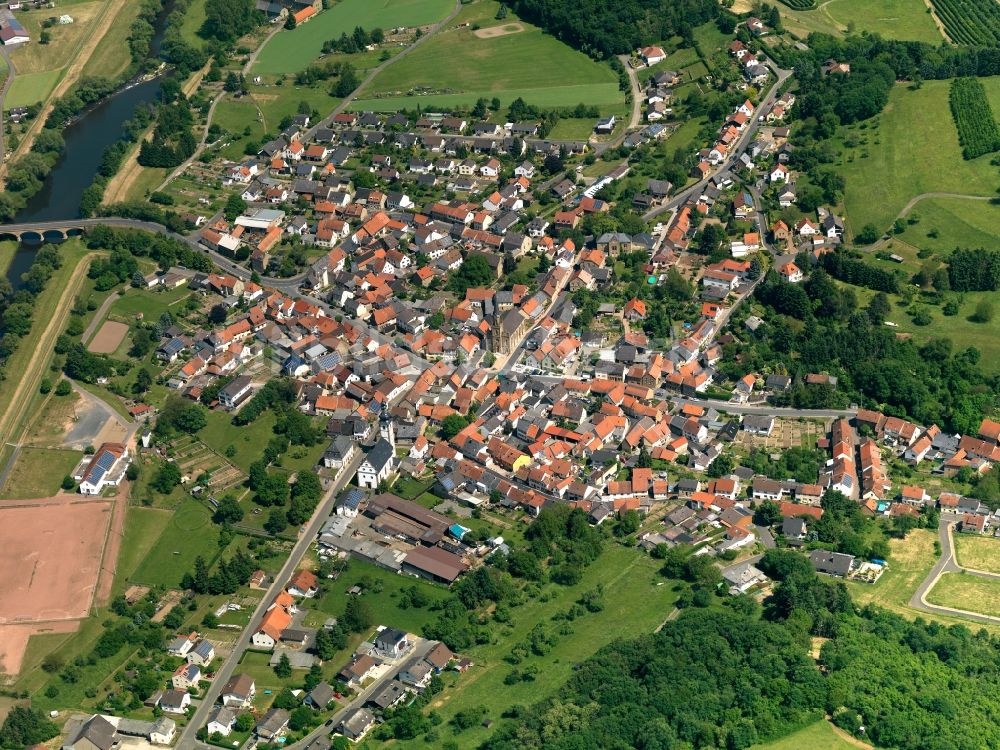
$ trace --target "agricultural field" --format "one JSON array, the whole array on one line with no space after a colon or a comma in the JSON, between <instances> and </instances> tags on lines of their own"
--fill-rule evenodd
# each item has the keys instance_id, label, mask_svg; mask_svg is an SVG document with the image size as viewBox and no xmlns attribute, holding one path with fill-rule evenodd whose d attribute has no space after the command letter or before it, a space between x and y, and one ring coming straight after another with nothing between
<instances>
[{"instance_id":1,"label":"agricultural field","mask_svg":"<svg viewBox=\"0 0 1000 750\"><path fill-rule=\"evenodd\" d=\"M572 675L572 668L623 633L631 637L654 631L670 615L676 595L670 583L658 577L656 561L631 549L613 545L586 569L582 581L575 586L566 587L550 584L544 587L541 596L530 597L524 604L511 610L512 622L501 630L494 642L470 649L464 654L475 662L475 667L460 675L450 673L445 676L447 687L430 706L447 721L458 711L484 705L491 719L497 719L504 710L514 704L534 703L551 695ZM515 668L505 660L514 645L524 641L536 624L544 624L557 632L560 626L552 620L553 615L566 611L583 593L593 590L600 583L609 594L603 611L583 615L569 624L569 633L561 635L546 656L531 656ZM455 737L462 750L476 747L490 735L490 729L476 726ZM531 683L505 684L505 678L516 668L522 669L535 665L539 671ZM403 741L397 746L411 750L424 746L418 741Z\"/></svg>"},{"instance_id":2,"label":"agricultural field","mask_svg":"<svg viewBox=\"0 0 1000 750\"><path fill-rule=\"evenodd\" d=\"M930 0L936 14L941 20L948 35L952 41L959 44L976 45L995 45L1000 42L1000 5L994 0Z\"/></svg>"},{"instance_id":3,"label":"agricultural field","mask_svg":"<svg viewBox=\"0 0 1000 750\"><path fill-rule=\"evenodd\" d=\"M621 107L625 97L618 89L617 78L610 68L594 61L527 23L516 23L511 15L505 22L484 22L484 29L454 28L443 30L400 63L388 67L361 92L361 98L352 104L352 109L385 111L417 106L443 108L472 104L480 97L498 97L504 106L519 96L531 104L547 107L569 107L581 102L603 108ZM523 30L489 36L489 28L496 25Z\"/></svg>"},{"instance_id":4,"label":"agricultural field","mask_svg":"<svg viewBox=\"0 0 1000 750\"><path fill-rule=\"evenodd\" d=\"M1000 149L1000 128L980 80L976 78L960 78L952 81L950 92L950 104L964 159L973 159Z\"/></svg>"},{"instance_id":5,"label":"agricultural field","mask_svg":"<svg viewBox=\"0 0 1000 750\"><path fill-rule=\"evenodd\" d=\"M940 606L993 616L1000 617L1000 579L993 579L961 573L945 573L926 595L927 602Z\"/></svg>"},{"instance_id":6,"label":"agricultural field","mask_svg":"<svg viewBox=\"0 0 1000 750\"><path fill-rule=\"evenodd\" d=\"M870 746L852 738L845 737L843 733L826 720L820 720L782 739L762 745L756 745L750 750L852 750L859 747L866 748Z\"/></svg>"},{"instance_id":7,"label":"agricultural field","mask_svg":"<svg viewBox=\"0 0 1000 750\"><path fill-rule=\"evenodd\" d=\"M283 30L270 40L257 59L252 70L252 75L271 76L294 73L305 68L319 58L325 41L339 37L342 32L350 33L357 25L369 30L374 28L411 27L431 25L444 19L453 7L452 0L344 0L340 0L292 31Z\"/></svg>"},{"instance_id":8,"label":"agricultural field","mask_svg":"<svg viewBox=\"0 0 1000 750\"><path fill-rule=\"evenodd\" d=\"M918 90L900 83L891 93L888 107L876 118L844 129L841 137L844 148L837 163L847 182L845 201L849 236L869 222L882 230L888 228L910 200L924 193L935 192L990 196L996 191L996 168L991 165L989 155L968 161L963 160L957 134L951 120L948 98L949 80L926 81ZM992 104L1000 97L1000 77L981 79Z\"/></svg>"},{"instance_id":9,"label":"agricultural field","mask_svg":"<svg viewBox=\"0 0 1000 750\"><path fill-rule=\"evenodd\" d=\"M887 38L909 40L938 44L944 40L922 0L832 0L818 4L809 0L783 0L784 4L779 4L783 24L787 30L798 36L804 37L812 32L840 35L846 32L860 33L866 31L877 33Z\"/></svg>"},{"instance_id":10,"label":"agricultural field","mask_svg":"<svg viewBox=\"0 0 1000 750\"><path fill-rule=\"evenodd\" d=\"M955 533L954 538L957 561L961 566L971 569L1000 574L1000 540L983 536Z\"/></svg>"}]
</instances>

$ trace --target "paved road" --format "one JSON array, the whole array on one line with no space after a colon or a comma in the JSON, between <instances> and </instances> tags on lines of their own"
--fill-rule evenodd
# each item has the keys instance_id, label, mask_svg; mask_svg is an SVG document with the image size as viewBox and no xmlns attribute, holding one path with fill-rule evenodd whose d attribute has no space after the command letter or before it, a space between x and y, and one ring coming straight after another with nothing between
<instances>
[{"instance_id":1,"label":"paved road","mask_svg":"<svg viewBox=\"0 0 1000 750\"><path fill-rule=\"evenodd\" d=\"M422 660L431 650L436 642L418 637L410 654L391 663L393 667L387 671L377 680L360 692L353 701L337 711L327 722L315 729L298 742L285 746L285 750L304 750L311 742L320 737L331 734L332 728L337 726L349 713L364 706L369 698L394 678L402 668L408 668Z\"/></svg>"},{"instance_id":2,"label":"paved road","mask_svg":"<svg viewBox=\"0 0 1000 750\"><path fill-rule=\"evenodd\" d=\"M731 168L736 164L739 157L750 143L760 126L759 115L770 110L777 98L780 90L785 81L792 75L793 71L779 68L768 58L765 63L775 72L776 77L767 94L755 108L755 114L747 128L737 142L737 148L731 155L730 159L712 171L710 175L678 193L666 203L645 213L642 217L644 221L649 221L664 213L674 210L685 203L693 195L702 191L712 177Z\"/></svg>"},{"instance_id":3,"label":"paved road","mask_svg":"<svg viewBox=\"0 0 1000 750\"><path fill-rule=\"evenodd\" d=\"M915 591L908 604L911 608L922 611L952 617L956 616L982 623L993 624L1000 624L1000 617L996 617L928 603L925 597L945 573L960 573L993 579L1000 579L1000 575L964 568L956 561L953 537L953 532L958 520L957 514L943 514L939 526L939 539L942 552L939 559L928 575Z\"/></svg>"},{"instance_id":4,"label":"paved road","mask_svg":"<svg viewBox=\"0 0 1000 750\"><path fill-rule=\"evenodd\" d=\"M229 656L217 668L216 675L190 720L181 733L176 746L180 748L194 747L197 729L207 723L208 715L219 696L222 688L233 674L244 652L248 647L256 625L279 592L283 590L333 509L337 495L354 475L365 455L359 453L348 466L344 467L318 506L311 520L302 532L290 555L270 586L250 619L250 624L242 631Z\"/></svg>"}]
</instances>

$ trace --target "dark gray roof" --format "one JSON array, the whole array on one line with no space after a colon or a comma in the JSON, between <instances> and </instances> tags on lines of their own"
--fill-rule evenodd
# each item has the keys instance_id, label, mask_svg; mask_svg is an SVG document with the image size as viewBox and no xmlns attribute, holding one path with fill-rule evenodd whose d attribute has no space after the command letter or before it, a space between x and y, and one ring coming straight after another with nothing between
<instances>
[{"instance_id":1,"label":"dark gray roof","mask_svg":"<svg viewBox=\"0 0 1000 750\"><path fill-rule=\"evenodd\" d=\"M367 455L366 459L376 471L380 471L393 456L394 452L393 446L389 442L384 439L380 439Z\"/></svg>"}]
</instances>

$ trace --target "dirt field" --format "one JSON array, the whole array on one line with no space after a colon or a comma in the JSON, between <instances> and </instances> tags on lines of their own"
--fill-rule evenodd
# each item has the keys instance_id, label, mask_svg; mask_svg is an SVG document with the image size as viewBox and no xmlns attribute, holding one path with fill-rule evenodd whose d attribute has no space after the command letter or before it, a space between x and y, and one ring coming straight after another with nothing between
<instances>
[{"instance_id":1,"label":"dirt field","mask_svg":"<svg viewBox=\"0 0 1000 750\"><path fill-rule=\"evenodd\" d=\"M89 342L87 347L90 352L109 354L114 352L124 339L128 332L129 328L127 324L114 321L106 321L99 330L92 340Z\"/></svg>"},{"instance_id":2,"label":"dirt field","mask_svg":"<svg viewBox=\"0 0 1000 750\"><path fill-rule=\"evenodd\" d=\"M0 570L5 571L4 583L0 588L0 624L30 623L39 621L75 619L87 616L95 590L112 509L111 504L102 500L0 508Z\"/></svg>"},{"instance_id":3,"label":"dirt field","mask_svg":"<svg viewBox=\"0 0 1000 750\"><path fill-rule=\"evenodd\" d=\"M481 39L486 39L499 37L519 33L524 31L524 26L520 23L511 23L506 25L490 27L483 29L479 29L473 32L475 36Z\"/></svg>"},{"instance_id":4,"label":"dirt field","mask_svg":"<svg viewBox=\"0 0 1000 750\"><path fill-rule=\"evenodd\" d=\"M75 632L79 626L79 620L69 620L33 625L0 625L0 673L15 675L20 671L23 657L28 645L29 637L36 635Z\"/></svg>"}]
</instances>

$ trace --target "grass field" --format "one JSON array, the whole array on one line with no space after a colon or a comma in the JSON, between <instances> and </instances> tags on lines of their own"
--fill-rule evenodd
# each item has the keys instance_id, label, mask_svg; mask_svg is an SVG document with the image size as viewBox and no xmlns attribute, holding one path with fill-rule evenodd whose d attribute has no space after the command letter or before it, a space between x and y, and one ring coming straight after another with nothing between
<instances>
[{"instance_id":1,"label":"grass field","mask_svg":"<svg viewBox=\"0 0 1000 750\"><path fill-rule=\"evenodd\" d=\"M961 566L973 569L1000 574L1000 540L982 536L957 533L954 536L957 560Z\"/></svg>"},{"instance_id":2,"label":"grass field","mask_svg":"<svg viewBox=\"0 0 1000 750\"><path fill-rule=\"evenodd\" d=\"M854 33L869 31L887 38L940 44L943 39L922 0L830 0L809 11L795 11L782 4L778 5L786 29L802 38L811 32L839 35L849 30Z\"/></svg>"},{"instance_id":3,"label":"grass field","mask_svg":"<svg viewBox=\"0 0 1000 750\"><path fill-rule=\"evenodd\" d=\"M223 158L235 161L244 156L244 145L247 141L252 140L259 142L264 133L264 126L260 121L256 105L248 96L237 100L227 96L216 106L212 120L233 136L224 138L223 143L229 143L218 151ZM249 135L244 135L245 129L249 129Z\"/></svg>"},{"instance_id":4,"label":"grass field","mask_svg":"<svg viewBox=\"0 0 1000 750\"><path fill-rule=\"evenodd\" d=\"M447 721L459 710L481 705L487 707L489 719L497 720L505 709L514 704L531 704L552 694L571 676L573 665L586 659L603 646L620 637L635 637L642 633L651 633L664 621L672 609L675 596L671 584L658 577L656 561L631 549L612 546L587 569L581 582L573 587L546 586L542 597L532 597L524 604L511 610L512 624L502 627L493 643L472 648L466 653L477 665L464 674L447 676L448 687L430 706ZM514 645L525 640L537 623L557 634L562 625L552 620L553 615L566 611L582 594L595 588L602 583L607 593L605 610L584 615L569 624L570 632L559 636L557 642L545 656L530 656L516 668L504 660ZM461 748L475 748L491 734L490 730L477 726L454 737ZM534 682L506 685L503 680L513 669L535 665L540 669ZM400 743L398 747L411 748L425 747L418 741Z\"/></svg>"},{"instance_id":5,"label":"grass field","mask_svg":"<svg viewBox=\"0 0 1000 750\"><path fill-rule=\"evenodd\" d=\"M168 511L138 506L129 506L127 513L124 534L117 563L115 583L115 594L127 587L127 581L132 578L141 563L145 560L172 520L172 514Z\"/></svg>"},{"instance_id":6,"label":"grass field","mask_svg":"<svg viewBox=\"0 0 1000 750\"><path fill-rule=\"evenodd\" d=\"M600 107L621 104L625 96L618 90L617 79L609 67L598 63L526 23L522 23L524 31L483 39L469 28L444 30L412 53L406 59L387 68L362 92L362 99L353 103L352 108L385 110L417 105L440 108L473 103L480 97L498 97L505 106L518 96L530 103L549 107L570 106L582 102ZM497 24L484 22L484 28ZM426 90L428 95L415 95ZM516 20L509 17L506 24Z\"/></svg>"},{"instance_id":7,"label":"grass field","mask_svg":"<svg viewBox=\"0 0 1000 750\"><path fill-rule=\"evenodd\" d=\"M845 201L850 235L869 222L882 230L888 228L910 199L925 192L945 192L976 195L994 195L997 187L996 168L990 164L991 155L968 161L963 160L948 104L949 80L926 81L918 91L900 83L892 92L889 103L878 119L878 127L861 128L856 125L847 129L849 135L867 141L846 149L840 161L840 170L847 182ZM1000 100L1000 77L981 78L993 103Z\"/></svg>"},{"instance_id":8,"label":"grass field","mask_svg":"<svg viewBox=\"0 0 1000 750\"><path fill-rule=\"evenodd\" d=\"M194 45L199 46L203 45L203 40L196 34L206 19L205 0L191 0L185 13L183 22L180 29L182 38L186 41Z\"/></svg>"},{"instance_id":9,"label":"grass field","mask_svg":"<svg viewBox=\"0 0 1000 750\"><path fill-rule=\"evenodd\" d=\"M0 497L7 499L27 499L51 497L59 491L62 478L71 473L84 454L80 451L39 448L23 448L15 462L7 482L0 490Z\"/></svg>"},{"instance_id":10,"label":"grass field","mask_svg":"<svg viewBox=\"0 0 1000 750\"><path fill-rule=\"evenodd\" d=\"M218 528L212 525L209 510L193 499L186 499L174 513L153 546L146 553L138 567L130 577L136 583L177 587L184 573L193 570L195 559L200 555L211 565L218 554Z\"/></svg>"},{"instance_id":11,"label":"grass field","mask_svg":"<svg viewBox=\"0 0 1000 750\"><path fill-rule=\"evenodd\" d=\"M18 73L11 85L5 100L5 107L25 106L45 100L57 83L62 73L58 68L41 72L22 74Z\"/></svg>"},{"instance_id":12,"label":"grass field","mask_svg":"<svg viewBox=\"0 0 1000 750\"><path fill-rule=\"evenodd\" d=\"M917 203L908 215L919 215L919 223L908 225L905 232L897 236L904 241L919 248L940 253L949 253L957 247L990 247L996 244L1000 234L1000 207L987 201L974 201L955 198L927 198ZM937 237L928 236L933 232Z\"/></svg>"},{"instance_id":13,"label":"grass field","mask_svg":"<svg viewBox=\"0 0 1000 750\"><path fill-rule=\"evenodd\" d=\"M993 616L1000 617L1000 580L959 573L945 573L925 596L928 603Z\"/></svg>"},{"instance_id":14,"label":"grass field","mask_svg":"<svg viewBox=\"0 0 1000 750\"><path fill-rule=\"evenodd\" d=\"M85 64L82 73L85 77L98 75L114 78L121 74L131 62L131 58L127 40L133 23L138 16L139 10L139 3L130 2L125 4L121 12L116 15L107 32Z\"/></svg>"},{"instance_id":15,"label":"grass field","mask_svg":"<svg viewBox=\"0 0 1000 750\"><path fill-rule=\"evenodd\" d=\"M779 740L762 745L755 745L751 750L849 750L860 747L866 748L871 746L856 740L845 739L828 721L821 720Z\"/></svg>"},{"instance_id":16,"label":"grass field","mask_svg":"<svg viewBox=\"0 0 1000 750\"><path fill-rule=\"evenodd\" d=\"M80 3L60 10L58 14L54 14L52 9L45 8L17 13L17 18L24 26L32 40L29 44L19 46L11 51L11 59L18 73L23 72L27 74L62 68L69 63L90 31L95 18L106 3L102 2L92 2ZM57 24L49 28L50 42L44 45L37 43L42 30L41 24L47 19L66 12L73 17L74 23L65 25Z\"/></svg>"},{"instance_id":17,"label":"grass field","mask_svg":"<svg viewBox=\"0 0 1000 750\"><path fill-rule=\"evenodd\" d=\"M254 75L277 75L291 73L304 69L321 55L323 43L345 32L350 33L358 25L365 29L422 26L438 22L447 16L453 5L452 0L341 0L292 31L282 31L270 40L256 61L252 71Z\"/></svg>"},{"instance_id":18,"label":"grass field","mask_svg":"<svg viewBox=\"0 0 1000 750\"><path fill-rule=\"evenodd\" d=\"M325 116L339 100L329 94L330 85L322 83L314 87L299 87L287 83L282 86L251 86L250 90L254 101L263 115L265 128L271 132L276 132L282 117L297 115L301 103L306 102L313 109Z\"/></svg>"},{"instance_id":19,"label":"grass field","mask_svg":"<svg viewBox=\"0 0 1000 750\"><path fill-rule=\"evenodd\" d=\"M137 314L142 313L146 321L155 322L165 311L177 312L180 301L186 299L191 293L187 287L182 287L161 291L138 290L130 287L125 289L121 297L112 304L108 314L109 318L121 320L125 322L133 322Z\"/></svg>"},{"instance_id":20,"label":"grass field","mask_svg":"<svg viewBox=\"0 0 1000 750\"><path fill-rule=\"evenodd\" d=\"M848 581L847 585L855 601L862 605L873 603L904 615L913 613L908 606L910 598L933 567L937 559L934 554L934 545L937 535L934 531L923 529L913 529L904 540L894 539L889 541L891 552L889 568L876 583L871 585Z\"/></svg>"}]
</instances>

